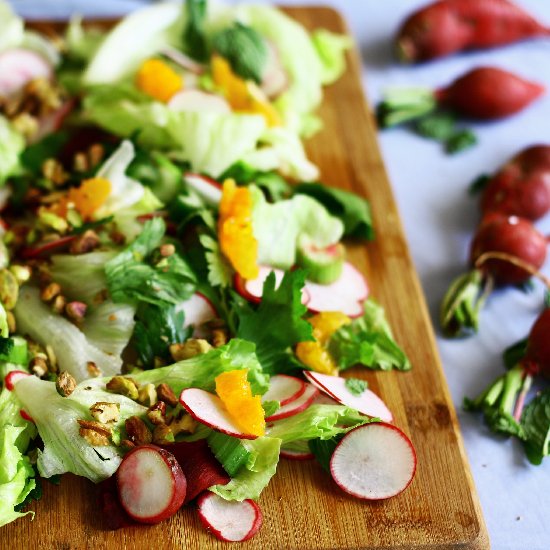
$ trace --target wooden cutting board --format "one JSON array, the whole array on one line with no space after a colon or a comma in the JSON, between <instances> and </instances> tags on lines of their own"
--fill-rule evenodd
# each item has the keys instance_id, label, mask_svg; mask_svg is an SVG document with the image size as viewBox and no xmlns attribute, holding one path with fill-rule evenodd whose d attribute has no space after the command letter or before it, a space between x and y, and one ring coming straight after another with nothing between
<instances>
[{"instance_id":1,"label":"wooden cutting board","mask_svg":"<svg viewBox=\"0 0 550 550\"><path fill-rule=\"evenodd\" d=\"M416 447L418 462L416 478L404 493L386 501L371 503L346 495L314 461L295 462L282 459L276 475L259 499L265 522L259 533L240 547L264 549L307 549L352 548L385 549L405 548L480 549L489 547L486 530L459 431L459 427L438 357L432 327L420 285L409 254L402 227L377 143L375 121L366 104L360 82L360 62L355 51L348 56L348 71L337 83L327 89L320 113L325 129L306 144L310 158L322 169L322 180L330 185L345 188L367 197L371 203L377 236L373 243L349 245L349 258L367 274L373 297L383 304L397 340L407 353L414 368L409 372L371 372L357 368L350 375L365 378L373 390L379 393L394 413L396 424L408 434ZM44 483L44 497L32 507L36 512L35 520L24 518L0 529L0 548L112 549L135 548L227 548L230 543L221 543L204 531L193 507L186 507L170 520L154 527L145 526L112 532L103 530L101 513L95 502L95 488L89 481L68 475L63 478L59 487ZM288 13L310 28L321 27L344 33L347 27L337 12L327 8L309 7L287 9Z\"/></svg>"}]
</instances>

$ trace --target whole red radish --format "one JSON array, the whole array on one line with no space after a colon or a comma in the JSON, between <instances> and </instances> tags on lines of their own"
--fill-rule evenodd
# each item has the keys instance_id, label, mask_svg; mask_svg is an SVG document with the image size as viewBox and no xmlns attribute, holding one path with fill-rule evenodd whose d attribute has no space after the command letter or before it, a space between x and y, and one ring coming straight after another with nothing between
<instances>
[{"instance_id":1,"label":"whole red radish","mask_svg":"<svg viewBox=\"0 0 550 550\"><path fill-rule=\"evenodd\" d=\"M495 211L509 215L515 215L532 220L538 219L545 215L550 209L550 145L535 145L524 150L515 156L498 171L485 185L481 199L481 209L483 213Z\"/></svg>"},{"instance_id":2,"label":"whole red radish","mask_svg":"<svg viewBox=\"0 0 550 550\"><path fill-rule=\"evenodd\" d=\"M541 374L547 378L550 378L550 308L545 308L532 327L528 336L526 352L521 362L523 367L528 370L531 374Z\"/></svg>"},{"instance_id":3,"label":"whole red radish","mask_svg":"<svg viewBox=\"0 0 550 550\"><path fill-rule=\"evenodd\" d=\"M492 120L512 115L525 108L546 90L542 85L526 80L514 74L496 67L480 67L469 71L445 86L432 90L428 88L402 88L390 89L377 107L378 120L381 127L390 127L399 124L420 119L439 110L447 110L457 115L482 120Z\"/></svg>"},{"instance_id":4,"label":"whole red radish","mask_svg":"<svg viewBox=\"0 0 550 550\"><path fill-rule=\"evenodd\" d=\"M494 211L483 218L471 243L470 259L473 269L457 278L452 282L443 299L440 310L440 321L444 334L451 337L464 336L477 331L479 313L494 284L503 286L525 283L533 274L543 278L548 287L550 282L543 277L539 271L546 258L547 239L533 225L530 221L516 216L507 216Z\"/></svg>"},{"instance_id":5,"label":"whole red radish","mask_svg":"<svg viewBox=\"0 0 550 550\"><path fill-rule=\"evenodd\" d=\"M492 277L496 284L504 285L519 284L529 279L533 273L541 268L546 258L547 248L546 237L539 232L528 220L514 216L507 216L493 213L483 219L475 235L471 246L470 257L471 263L488 276ZM532 268L529 272L523 267L519 266L515 259ZM502 258L490 257L496 253L502 256ZM503 258L508 255L508 259Z\"/></svg>"},{"instance_id":6,"label":"whole red radish","mask_svg":"<svg viewBox=\"0 0 550 550\"><path fill-rule=\"evenodd\" d=\"M433 59L449 55L462 50L480 48L488 48L502 45L533 37L550 35L550 31L548 27L540 23L520 7L507 0L440 0L418 10L407 18L398 32L396 41L398 57L404 62L413 62Z\"/></svg>"},{"instance_id":7,"label":"whole red radish","mask_svg":"<svg viewBox=\"0 0 550 550\"><path fill-rule=\"evenodd\" d=\"M448 107L462 115L482 120L488 120L502 118L519 112L545 92L544 86L525 80L514 74L495 67L481 67L470 71L447 86L434 91L437 104Z\"/></svg>"},{"instance_id":8,"label":"whole red radish","mask_svg":"<svg viewBox=\"0 0 550 550\"><path fill-rule=\"evenodd\" d=\"M123 459L116 473L117 486L120 501L126 513L134 520L144 523L155 524L174 515L184 502L186 494L186 478L180 466L175 458L170 452L154 445L141 445L131 450Z\"/></svg>"}]
</instances>

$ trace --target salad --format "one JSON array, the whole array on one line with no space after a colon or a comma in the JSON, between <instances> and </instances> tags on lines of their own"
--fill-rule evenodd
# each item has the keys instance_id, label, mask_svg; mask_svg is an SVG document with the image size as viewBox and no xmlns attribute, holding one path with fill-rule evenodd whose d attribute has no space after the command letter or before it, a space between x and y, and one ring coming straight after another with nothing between
<instances>
[{"instance_id":1,"label":"salad","mask_svg":"<svg viewBox=\"0 0 550 550\"><path fill-rule=\"evenodd\" d=\"M306 159L301 140L320 125L314 113L323 87L344 71L343 52L350 40L321 30L312 35L276 9L257 6L222 7L191 0L183 4L159 4L130 15L108 33L83 28L76 19L55 42L29 33L4 3L0 7L9 23L0 37L0 67L15 56L20 80L0 80L0 113L9 139L0 140L8 154L0 156L3 200L0 251L0 456L0 526L32 513L42 482L70 472L96 483L108 528L163 521L193 500L208 531L223 540L247 540L260 529L262 515L256 500L275 474L280 459L317 459L342 489L362 499L386 499L406 489L415 474L416 456L410 440L392 422L392 413L363 379L339 377L340 372L357 365L383 370L411 368L363 275L347 260L343 239L374 239L368 202L352 194L314 181L318 170ZM42 79L71 107L55 123L31 135L25 132L7 106L20 100L21 110L41 127L44 98L28 107L27 96ZM369 459L370 468L349 467Z\"/></svg>"}]
</instances>

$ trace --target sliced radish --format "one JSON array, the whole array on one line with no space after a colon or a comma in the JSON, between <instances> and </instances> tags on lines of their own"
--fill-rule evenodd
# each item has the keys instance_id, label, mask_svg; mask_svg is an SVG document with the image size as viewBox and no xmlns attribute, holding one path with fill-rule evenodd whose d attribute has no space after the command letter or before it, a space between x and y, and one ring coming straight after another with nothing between
<instances>
[{"instance_id":1,"label":"sliced radish","mask_svg":"<svg viewBox=\"0 0 550 550\"><path fill-rule=\"evenodd\" d=\"M280 450L280 456L287 459L294 460L309 460L314 458L314 456L311 452L309 448L308 441L303 440L292 442L286 449L283 445Z\"/></svg>"},{"instance_id":2,"label":"sliced radish","mask_svg":"<svg viewBox=\"0 0 550 550\"><path fill-rule=\"evenodd\" d=\"M351 317L360 317L363 313L363 306L362 302L368 297L369 291L366 281L362 274L353 266L349 262L345 262L342 269L342 273L338 280L331 284L327 285L318 284L307 281L305 287L311 298L307 304L309 310L316 313L324 311L339 311Z\"/></svg>"},{"instance_id":3,"label":"sliced radish","mask_svg":"<svg viewBox=\"0 0 550 550\"><path fill-rule=\"evenodd\" d=\"M35 422L34 420L29 413L28 413L24 410L22 408L19 412L22 419L23 418L25 420L35 424Z\"/></svg>"},{"instance_id":4,"label":"sliced radish","mask_svg":"<svg viewBox=\"0 0 550 550\"><path fill-rule=\"evenodd\" d=\"M266 418L266 422L271 422L292 416L301 412L308 408L310 406L318 392L317 388L310 384L305 384L306 388L301 396L278 409L274 414Z\"/></svg>"},{"instance_id":5,"label":"sliced radish","mask_svg":"<svg viewBox=\"0 0 550 550\"><path fill-rule=\"evenodd\" d=\"M196 112L203 112L223 114L231 114L231 108L228 102L222 97L214 94L192 89L186 89L175 94L168 103L168 107L173 111Z\"/></svg>"},{"instance_id":6,"label":"sliced radish","mask_svg":"<svg viewBox=\"0 0 550 550\"><path fill-rule=\"evenodd\" d=\"M337 376L332 376L311 371L304 371L304 374L308 380L319 389L335 400L339 403L354 409L363 414L373 417L377 417L386 422L391 422L393 419L392 413L385 404L375 393L368 389L366 389L358 396L351 393L347 386L344 378Z\"/></svg>"},{"instance_id":7,"label":"sliced radish","mask_svg":"<svg viewBox=\"0 0 550 550\"><path fill-rule=\"evenodd\" d=\"M371 500L379 500L394 496L406 489L413 479L416 468L416 453L410 440L401 430L391 424L381 423L372 423L359 426L346 434L336 447L330 461L330 471L335 482L345 491L359 498Z\"/></svg>"},{"instance_id":8,"label":"sliced radish","mask_svg":"<svg viewBox=\"0 0 550 550\"><path fill-rule=\"evenodd\" d=\"M39 78L50 78L52 74L52 67L45 58L33 51L20 48L13 48L0 53L0 97L7 97L16 93L24 87L29 81Z\"/></svg>"},{"instance_id":9,"label":"sliced radish","mask_svg":"<svg viewBox=\"0 0 550 550\"><path fill-rule=\"evenodd\" d=\"M32 141L34 142L38 141L47 135L56 131L59 130L67 116L71 113L75 105L75 99L70 100L65 102L56 110L44 116L39 119L39 127L37 133L33 136Z\"/></svg>"},{"instance_id":10,"label":"sliced radish","mask_svg":"<svg viewBox=\"0 0 550 550\"><path fill-rule=\"evenodd\" d=\"M224 406L222 401L218 396L198 388L188 388L181 392L179 400L181 404L195 420L225 434L242 439L257 439L256 435L243 433L233 420Z\"/></svg>"},{"instance_id":11,"label":"sliced radish","mask_svg":"<svg viewBox=\"0 0 550 550\"><path fill-rule=\"evenodd\" d=\"M197 292L190 297L190 298L176 306L176 311L183 311L185 316L184 326L187 327L192 325L194 328L193 337L198 338L205 336L205 331L201 329L201 325L203 325L209 321L218 317L217 313L211 302L202 294Z\"/></svg>"},{"instance_id":12,"label":"sliced radish","mask_svg":"<svg viewBox=\"0 0 550 550\"><path fill-rule=\"evenodd\" d=\"M199 174L189 173L184 173L184 181L206 201L207 203L215 206L220 203L222 195L222 187L218 182L208 177Z\"/></svg>"},{"instance_id":13,"label":"sliced radish","mask_svg":"<svg viewBox=\"0 0 550 550\"><path fill-rule=\"evenodd\" d=\"M318 388L320 391L312 403L312 405L340 405L336 400L331 397L329 397L319 386Z\"/></svg>"},{"instance_id":14,"label":"sliced radish","mask_svg":"<svg viewBox=\"0 0 550 550\"><path fill-rule=\"evenodd\" d=\"M173 455L164 449L153 445L141 445L131 450L124 458L120 464L116 474L118 492L121 504L126 512L132 519L144 523L154 524L170 517L176 513L183 503L186 495L186 479L180 466Z\"/></svg>"},{"instance_id":15,"label":"sliced radish","mask_svg":"<svg viewBox=\"0 0 550 550\"><path fill-rule=\"evenodd\" d=\"M116 484L116 476L111 476L97 485L98 490L97 503L101 511L101 515L104 525L107 530L116 530L121 528L135 526L139 524L129 517L121 505Z\"/></svg>"},{"instance_id":16,"label":"sliced radish","mask_svg":"<svg viewBox=\"0 0 550 550\"><path fill-rule=\"evenodd\" d=\"M79 236L76 235L69 235L49 242L27 247L22 249L19 254L22 259L32 259L50 254L54 252L58 252L67 247Z\"/></svg>"},{"instance_id":17,"label":"sliced radish","mask_svg":"<svg viewBox=\"0 0 550 550\"><path fill-rule=\"evenodd\" d=\"M264 283L271 271L275 273L275 287L278 288L286 272L280 269L267 266L260 266L258 278L246 280L238 274L235 275L234 286L238 293L246 299L254 303L260 303L262 296ZM309 294L305 287L302 290L302 304L307 305L310 300Z\"/></svg>"},{"instance_id":18,"label":"sliced radish","mask_svg":"<svg viewBox=\"0 0 550 550\"><path fill-rule=\"evenodd\" d=\"M262 513L257 503L250 499L240 501L227 501L214 493L207 491L198 498L198 507L199 517L205 528L220 540L234 542L248 540L256 534L262 525Z\"/></svg>"},{"instance_id":19,"label":"sliced radish","mask_svg":"<svg viewBox=\"0 0 550 550\"><path fill-rule=\"evenodd\" d=\"M12 391L16 383L21 379L32 375L28 373L20 370L13 370L8 373L5 377L4 382L5 386L8 391Z\"/></svg>"},{"instance_id":20,"label":"sliced radish","mask_svg":"<svg viewBox=\"0 0 550 550\"><path fill-rule=\"evenodd\" d=\"M299 398L306 391L306 383L298 378L282 374L270 377L269 388L266 393L262 396L262 402L271 401L278 401L282 407L283 406Z\"/></svg>"},{"instance_id":21,"label":"sliced radish","mask_svg":"<svg viewBox=\"0 0 550 550\"><path fill-rule=\"evenodd\" d=\"M199 63L194 60L176 48L167 47L160 51L165 56L180 66L184 69L190 71L196 75L200 75L204 73L206 69L205 65ZM187 87L187 80L185 83Z\"/></svg>"}]
</instances>

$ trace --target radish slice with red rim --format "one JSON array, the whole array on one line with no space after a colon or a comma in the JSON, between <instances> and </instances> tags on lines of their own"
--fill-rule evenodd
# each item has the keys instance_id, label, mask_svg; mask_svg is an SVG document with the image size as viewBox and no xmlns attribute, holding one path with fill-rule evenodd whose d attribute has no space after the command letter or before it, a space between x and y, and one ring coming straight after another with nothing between
<instances>
[{"instance_id":1,"label":"radish slice with red rim","mask_svg":"<svg viewBox=\"0 0 550 550\"><path fill-rule=\"evenodd\" d=\"M4 385L8 391L13 391L15 385L18 381L31 375L25 371L17 370L13 370L6 375L4 379Z\"/></svg>"},{"instance_id":2,"label":"radish slice with red rim","mask_svg":"<svg viewBox=\"0 0 550 550\"><path fill-rule=\"evenodd\" d=\"M352 394L346 385L346 380L338 376L332 376L311 371L303 371L306 378L319 389L341 404L357 410L359 412L366 415L379 418L384 421L389 422L393 421L393 416L391 412L382 400L373 392L367 388L358 396Z\"/></svg>"},{"instance_id":3,"label":"radish slice with red rim","mask_svg":"<svg viewBox=\"0 0 550 550\"><path fill-rule=\"evenodd\" d=\"M310 406L318 392L317 388L310 384L306 384L306 387L303 393L300 397L281 407L272 415L266 418L266 422L271 422L292 416L307 409Z\"/></svg>"},{"instance_id":4,"label":"radish slice with red rim","mask_svg":"<svg viewBox=\"0 0 550 550\"><path fill-rule=\"evenodd\" d=\"M393 425L384 423L372 423L356 427L345 435L335 448L330 461L330 471L334 480L343 490L356 497L369 500L379 500L389 498L398 494L408 487L414 476L416 469L416 454L410 439L399 429Z\"/></svg>"},{"instance_id":5,"label":"radish slice with red rim","mask_svg":"<svg viewBox=\"0 0 550 550\"><path fill-rule=\"evenodd\" d=\"M292 460L309 460L314 458L314 454L309 449L308 441L304 440L299 440L288 444L288 446L282 446L280 450L280 456L287 459Z\"/></svg>"},{"instance_id":6,"label":"radish slice with red rim","mask_svg":"<svg viewBox=\"0 0 550 550\"><path fill-rule=\"evenodd\" d=\"M132 519L144 523L155 524L175 514L184 502L187 484L185 476L175 457L165 449L152 445L139 445L125 455L116 472L117 486L120 501L125 511Z\"/></svg>"},{"instance_id":7,"label":"radish slice with red rim","mask_svg":"<svg viewBox=\"0 0 550 550\"><path fill-rule=\"evenodd\" d=\"M217 318L217 312L209 299L199 292L193 294L190 298L182 302L176 306L176 312L183 311L185 316L184 326L187 327L192 325L194 328L193 337L200 338L205 336L205 331L201 329L201 326L211 320Z\"/></svg>"},{"instance_id":8,"label":"radish slice with red rim","mask_svg":"<svg viewBox=\"0 0 550 550\"><path fill-rule=\"evenodd\" d=\"M250 499L240 501L228 501L214 493L207 491L200 496L197 501L200 520L207 530L220 540L231 542L239 542L248 540L256 534L260 528L263 520L261 511L257 503Z\"/></svg>"},{"instance_id":9,"label":"radish slice with red rim","mask_svg":"<svg viewBox=\"0 0 550 550\"><path fill-rule=\"evenodd\" d=\"M3 51L0 55L0 97L8 97L18 92L28 83L32 80L39 78L49 79L52 74L52 66L45 58L33 51L21 48L16 48Z\"/></svg>"},{"instance_id":10,"label":"radish slice with red rim","mask_svg":"<svg viewBox=\"0 0 550 550\"><path fill-rule=\"evenodd\" d=\"M222 196L222 187L218 182L208 177L199 174L191 173L185 173L183 177L185 182L190 187L198 194L209 204L214 206L220 203Z\"/></svg>"},{"instance_id":11,"label":"radish slice with red rim","mask_svg":"<svg viewBox=\"0 0 550 550\"><path fill-rule=\"evenodd\" d=\"M168 107L172 110L176 111L191 112L207 112L223 114L231 114L231 108L228 102L222 97L218 95L197 90L187 89L177 93L172 97L168 103Z\"/></svg>"},{"instance_id":12,"label":"radish slice with red rim","mask_svg":"<svg viewBox=\"0 0 550 550\"><path fill-rule=\"evenodd\" d=\"M309 310L316 313L326 311L339 311L353 318L362 316L364 311L362 302L368 297L369 291L368 286L364 277L357 269L348 262L345 262L342 269L342 273L338 280L331 284L327 285L323 285L306 281L305 288L308 293L310 298L307 304Z\"/></svg>"},{"instance_id":13,"label":"radish slice with red rim","mask_svg":"<svg viewBox=\"0 0 550 550\"><path fill-rule=\"evenodd\" d=\"M277 401L280 403L281 407L299 398L306 391L306 384L304 381L292 376L281 374L270 377L269 388L266 393L262 396L262 402L271 401Z\"/></svg>"},{"instance_id":14,"label":"radish slice with red rim","mask_svg":"<svg viewBox=\"0 0 550 550\"><path fill-rule=\"evenodd\" d=\"M234 421L224 406L222 401L218 396L198 388L188 388L181 392L179 400L181 404L195 420L215 430L230 436L242 439L256 439L257 435L243 433Z\"/></svg>"},{"instance_id":15,"label":"radish slice with red rim","mask_svg":"<svg viewBox=\"0 0 550 550\"><path fill-rule=\"evenodd\" d=\"M252 302L257 303L261 302L261 300L263 293L263 286L265 281L270 273L274 271L275 277L275 288L278 288L285 274L285 271L267 266L259 266L259 275L255 279L245 280L238 274L235 275L234 286L238 293L246 299ZM302 304L307 305L310 299L310 296L305 286L302 290Z\"/></svg>"}]
</instances>

